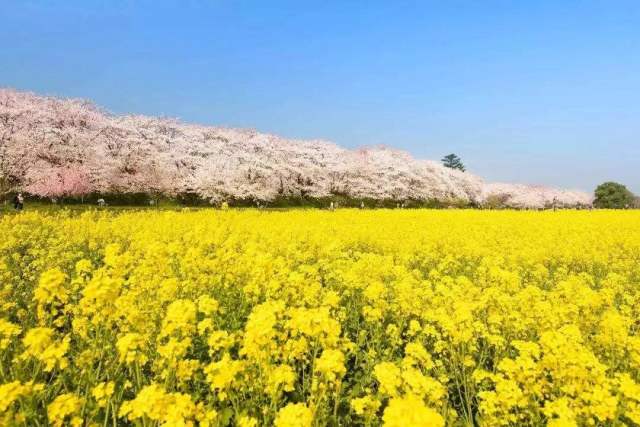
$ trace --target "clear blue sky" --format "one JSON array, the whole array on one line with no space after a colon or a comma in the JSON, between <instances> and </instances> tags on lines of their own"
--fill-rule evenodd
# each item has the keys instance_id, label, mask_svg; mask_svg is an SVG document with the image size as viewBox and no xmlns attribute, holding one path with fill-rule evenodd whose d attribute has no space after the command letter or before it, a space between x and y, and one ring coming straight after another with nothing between
<instances>
[{"instance_id":1,"label":"clear blue sky","mask_svg":"<svg viewBox=\"0 0 640 427\"><path fill-rule=\"evenodd\" d=\"M418 157L437 159L450 152L459 153L471 171L491 180L537 183L590 190L604 180L619 180L640 194L640 1L544 1L314 1L100 1L6 1L0 1L0 41L0 85L52 95L88 98L116 113L130 112L178 117L185 121L253 128L290 137L327 139L348 147L382 144L406 150Z\"/></svg>"}]
</instances>

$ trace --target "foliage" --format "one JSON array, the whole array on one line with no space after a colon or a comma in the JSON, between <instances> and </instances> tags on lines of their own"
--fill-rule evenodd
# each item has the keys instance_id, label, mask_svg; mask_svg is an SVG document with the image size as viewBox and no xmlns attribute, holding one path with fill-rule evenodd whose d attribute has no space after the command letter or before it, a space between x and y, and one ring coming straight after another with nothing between
<instances>
[{"instance_id":1,"label":"foliage","mask_svg":"<svg viewBox=\"0 0 640 427\"><path fill-rule=\"evenodd\" d=\"M606 182L596 187L595 194L594 205L599 208L622 209L632 207L635 201L635 197L624 185L614 182Z\"/></svg>"},{"instance_id":2,"label":"foliage","mask_svg":"<svg viewBox=\"0 0 640 427\"><path fill-rule=\"evenodd\" d=\"M68 168L58 168L51 170L30 170L30 176L36 172L42 175L37 178L30 177L30 183L25 189L31 194L54 199L66 197L66 198L83 197L91 192L91 188L88 182L88 177L86 173L80 169L67 167Z\"/></svg>"},{"instance_id":3,"label":"foliage","mask_svg":"<svg viewBox=\"0 0 640 427\"><path fill-rule=\"evenodd\" d=\"M516 208L520 209L531 208L535 208L540 209L554 207L560 208L581 207L587 207L592 205L592 198L580 191L562 190L555 189L542 186L535 186L518 184L490 183L483 188L483 204L487 206L497 205L497 207Z\"/></svg>"},{"instance_id":4,"label":"foliage","mask_svg":"<svg viewBox=\"0 0 640 427\"><path fill-rule=\"evenodd\" d=\"M203 425L366 425L370 426L505 425L635 425L640 424L640 235L638 211L583 211L539 212L489 211L360 210L271 212L254 210L148 211L25 212L0 219L0 425Z\"/></svg>"},{"instance_id":5,"label":"foliage","mask_svg":"<svg viewBox=\"0 0 640 427\"><path fill-rule=\"evenodd\" d=\"M467 171L466 170L466 169L460 158L460 157L455 154L452 153L447 155L443 157L442 162L444 167L451 169L459 170L463 172Z\"/></svg>"},{"instance_id":6,"label":"foliage","mask_svg":"<svg viewBox=\"0 0 640 427\"><path fill-rule=\"evenodd\" d=\"M0 88L0 192L27 190L40 197L65 197L89 194L146 194L155 199L188 196L216 204L226 201L274 202L280 200L319 200L343 196L351 200L367 200L400 202L415 201L422 202L460 200L467 204L481 204L490 190L484 182L474 175L433 162L414 159L407 153L383 147L368 147L355 150L347 150L327 142L290 140L254 131L202 126L182 123L176 120L135 115L119 116L109 115L87 101L50 98ZM567 205L591 200L587 194L546 189L545 193L554 193ZM537 187L518 186L510 189L518 191L519 203L539 202ZM70 172L77 175L69 180Z\"/></svg>"},{"instance_id":7,"label":"foliage","mask_svg":"<svg viewBox=\"0 0 640 427\"><path fill-rule=\"evenodd\" d=\"M484 208L493 209L506 209L509 205L509 194L489 194L485 199L483 205Z\"/></svg>"}]
</instances>

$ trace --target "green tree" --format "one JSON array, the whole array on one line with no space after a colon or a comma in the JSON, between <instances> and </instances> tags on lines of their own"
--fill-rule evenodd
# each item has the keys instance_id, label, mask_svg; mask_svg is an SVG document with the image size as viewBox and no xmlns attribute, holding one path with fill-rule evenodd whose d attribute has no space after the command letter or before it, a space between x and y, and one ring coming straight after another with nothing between
<instances>
[{"instance_id":1,"label":"green tree","mask_svg":"<svg viewBox=\"0 0 640 427\"><path fill-rule=\"evenodd\" d=\"M444 166L448 168L455 169L457 169L463 172L466 170L466 169L460 158L455 154L451 154L447 155L441 160Z\"/></svg>"},{"instance_id":2,"label":"green tree","mask_svg":"<svg viewBox=\"0 0 640 427\"><path fill-rule=\"evenodd\" d=\"M633 206L636 197L624 185L614 182L606 182L596 187L595 194L594 206L599 208L620 209Z\"/></svg>"}]
</instances>

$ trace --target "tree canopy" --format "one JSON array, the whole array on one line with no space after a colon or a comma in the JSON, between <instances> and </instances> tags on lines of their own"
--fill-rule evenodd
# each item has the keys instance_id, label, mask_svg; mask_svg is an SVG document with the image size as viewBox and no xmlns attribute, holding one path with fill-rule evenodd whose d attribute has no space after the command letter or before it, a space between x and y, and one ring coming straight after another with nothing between
<instances>
[{"instance_id":1,"label":"tree canopy","mask_svg":"<svg viewBox=\"0 0 640 427\"><path fill-rule=\"evenodd\" d=\"M477 176L464 172L464 166L457 155L449 155L448 168L434 161L415 159L408 153L384 147L372 147L350 150L319 140L306 141L287 139L254 131L183 123L177 120L136 115L111 115L87 101L44 97L0 87L0 196L17 191L44 198L76 198L89 195L141 195L192 198L217 204L227 199L268 202L300 198L317 200L332 197L379 200L431 202L435 200L447 203L453 200L479 205L492 194L507 195L507 205L513 207L544 207L555 199L565 206L591 204L590 194L544 187L485 182Z\"/></svg>"},{"instance_id":2,"label":"tree canopy","mask_svg":"<svg viewBox=\"0 0 640 427\"><path fill-rule=\"evenodd\" d=\"M596 187L595 194L594 206L600 208L617 209L621 209L634 206L635 198L632 192L627 189L625 185L615 182L606 182Z\"/></svg>"},{"instance_id":3,"label":"tree canopy","mask_svg":"<svg viewBox=\"0 0 640 427\"><path fill-rule=\"evenodd\" d=\"M442 162L444 166L451 169L455 169L459 170L463 172L467 170L466 169L460 158L460 157L455 154L452 153L447 155L443 157Z\"/></svg>"}]
</instances>

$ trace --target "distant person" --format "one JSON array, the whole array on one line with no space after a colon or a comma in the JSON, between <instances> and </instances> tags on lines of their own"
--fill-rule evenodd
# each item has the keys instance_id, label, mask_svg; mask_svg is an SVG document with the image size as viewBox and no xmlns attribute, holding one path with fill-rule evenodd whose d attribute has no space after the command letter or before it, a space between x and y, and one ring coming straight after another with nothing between
<instances>
[{"instance_id":1,"label":"distant person","mask_svg":"<svg viewBox=\"0 0 640 427\"><path fill-rule=\"evenodd\" d=\"M24 206L24 199L22 193L17 193L19 194L16 194L13 201L15 210L19 211L23 210Z\"/></svg>"},{"instance_id":2,"label":"distant person","mask_svg":"<svg viewBox=\"0 0 640 427\"><path fill-rule=\"evenodd\" d=\"M364 202L361 202L360 205L360 209L364 209L365 207Z\"/></svg>"},{"instance_id":3,"label":"distant person","mask_svg":"<svg viewBox=\"0 0 640 427\"><path fill-rule=\"evenodd\" d=\"M332 212L335 208L335 206L333 200L330 204L329 210L330 209Z\"/></svg>"}]
</instances>

